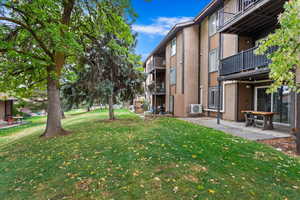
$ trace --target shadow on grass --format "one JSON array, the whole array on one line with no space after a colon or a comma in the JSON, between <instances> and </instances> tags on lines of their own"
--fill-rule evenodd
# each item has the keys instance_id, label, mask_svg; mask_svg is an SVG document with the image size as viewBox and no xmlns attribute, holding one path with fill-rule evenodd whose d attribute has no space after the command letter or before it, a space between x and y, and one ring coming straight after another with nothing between
<instances>
[{"instance_id":1,"label":"shadow on grass","mask_svg":"<svg viewBox=\"0 0 300 200\"><path fill-rule=\"evenodd\" d=\"M73 112L70 113L66 112L66 115L69 116L78 116L89 113L105 113L109 111L106 109L97 109L95 110L87 111Z\"/></svg>"}]
</instances>

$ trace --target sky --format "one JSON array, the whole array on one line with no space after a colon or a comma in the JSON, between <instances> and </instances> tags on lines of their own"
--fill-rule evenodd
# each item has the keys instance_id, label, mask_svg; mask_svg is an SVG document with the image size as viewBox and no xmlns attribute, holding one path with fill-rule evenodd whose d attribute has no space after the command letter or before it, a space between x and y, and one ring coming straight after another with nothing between
<instances>
[{"instance_id":1,"label":"sky","mask_svg":"<svg viewBox=\"0 0 300 200\"><path fill-rule=\"evenodd\" d=\"M132 0L132 4L135 11L138 15L137 21L133 24L133 30L138 33L138 43L136 49L136 53L142 56L143 61L159 43L168 32L175 24L193 19L211 0L153 0L149 1L141 0Z\"/></svg>"}]
</instances>

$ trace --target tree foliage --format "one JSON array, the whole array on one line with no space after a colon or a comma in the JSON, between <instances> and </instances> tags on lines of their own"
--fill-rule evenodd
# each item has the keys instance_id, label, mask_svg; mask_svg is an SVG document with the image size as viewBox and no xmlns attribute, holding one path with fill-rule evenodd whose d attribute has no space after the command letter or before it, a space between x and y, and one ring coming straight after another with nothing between
<instances>
[{"instance_id":1,"label":"tree foliage","mask_svg":"<svg viewBox=\"0 0 300 200\"><path fill-rule=\"evenodd\" d=\"M85 53L79 61L78 65L73 67L73 71L76 71L77 77L76 79L67 83L63 88L63 94L65 98L67 98L70 105L86 103L88 107L95 102L110 103L116 102L116 99L123 101L133 99L134 95L142 91L142 84L144 81L144 75L141 68L140 57L136 56L133 51L135 44L135 38L131 30L129 22L122 17L122 9L114 7L114 13L121 16L115 16L120 19L117 29L118 29L117 33L110 30L102 29L103 23L97 19L98 23L88 23L95 20L94 18L99 11L95 9L90 11L89 19L86 25L91 31L87 36L88 43L85 47ZM96 32L92 30L103 30L100 32ZM113 102L109 102L110 98Z\"/></svg>"},{"instance_id":2,"label":"tree foliage","mask_svg":"<svg viewBox=\"0 0 300 200\"><path fill-rule=\"evenodd\" d=\"M270 92L277 92L278 88L283 85L287 85L294 91L300 92L299 87L295 81L296 76L295 72L300 65L300 0L293 0L286 2L285 7L284 5L285 10L279 17L280 28L275 31L274 33L269 35L266 39L262 41L260 45L257 53L262 54L266 53L270 47L278 46L278 50L268 56L273 62L269 65L270 71L270 78L274 81L271 88L270 87Z\"/></svg>"},{"instance_id":3,"label":"tree foliage","mask_svg":"<svg viewBox=\"0 0 300 200\"><path fill-rule=\"evenodd\" d=\"M77 59L83 56L85 51L91 40L90 36L94 34L101 35L101 31L109 32L119 40L131 42L130 32L126 31L130 27L123 26L124 18L130 19L132 13L129 4L129 0L33 0L18 0L12 1L0 0L0 51L1 55L0 62L0 91L9 92L14 96L27 97L31 95L32 91L41 90L47 90L48 96L48 113L46 135L53 136L62 133L61 120L61 113L59 89L60 89L60 82L66 74L70 77L68 67L77 63ZM115 48L112 42L110 47Z\"/></svg>"}]
</instances>

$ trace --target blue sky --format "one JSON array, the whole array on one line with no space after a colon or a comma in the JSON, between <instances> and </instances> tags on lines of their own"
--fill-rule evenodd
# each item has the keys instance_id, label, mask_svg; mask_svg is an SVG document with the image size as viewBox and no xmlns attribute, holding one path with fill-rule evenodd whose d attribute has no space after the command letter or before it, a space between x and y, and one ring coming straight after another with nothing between
<instances>
[{"instance_id":1,"label":"blue sky","mask_svg":"<svg viewBox=\"0 0 300 200\"><path fill-rule=\"evenodd\" d=\"M139 16L132 28L138 33L138 43L136 49L136 53L140 54L144 60L147 56L158 44L163 38L171 27L177 23L190 20L198 14L211 0L153 0L149 2L142 0L132 0L133 8L134 6L135 11Z\"/></svg>"}]
</instances>

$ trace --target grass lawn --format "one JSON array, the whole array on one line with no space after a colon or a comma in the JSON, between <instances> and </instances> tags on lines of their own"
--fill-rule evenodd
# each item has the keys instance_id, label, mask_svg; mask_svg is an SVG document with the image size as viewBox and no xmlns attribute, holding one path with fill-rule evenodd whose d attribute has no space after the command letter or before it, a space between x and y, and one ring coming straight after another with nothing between
<instances>
[{"instance_id":1,"label":"grass lawn","mask_svg":"<svg viewBox=\"0 0 300 200\"><path fill-rule=\"evenodd\" d=\"M0 199L49 199L53 200L68 199L116 199L151 199L155 200L194 199L240 199L268 199L273 200L300 199L300 161L289 157L264 145L234 137L212 129L202 127L171 118L162 118L154 120L144 121L134 114L122 110L117 113L119 121L111 122L107 120L107 112L96 112L71 114L64 121L64 127L74 132L72 135L48 140L41 139L37 136L42 133L43 125L37 125L33 127L26 127L8 135L14 139L0 143Z\"/></svg>"}]
</instances>

